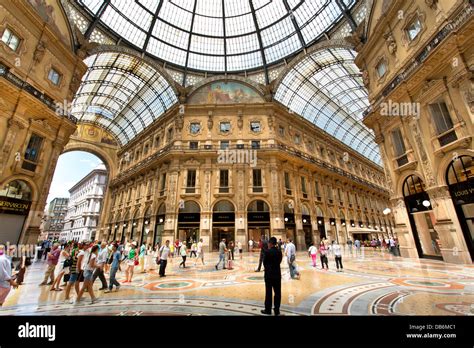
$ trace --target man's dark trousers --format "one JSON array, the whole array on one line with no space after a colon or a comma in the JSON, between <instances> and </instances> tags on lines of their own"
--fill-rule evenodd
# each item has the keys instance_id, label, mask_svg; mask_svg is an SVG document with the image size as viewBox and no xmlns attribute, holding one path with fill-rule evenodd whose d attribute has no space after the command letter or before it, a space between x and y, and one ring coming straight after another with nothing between
<instances>
[{"instance_id":1,"label":"man's dark trousers","mask_svg":"<svg viewBox=\"0 0 474 348\"><path fill-rule=\"evenodd\" d=\"M279 315L281 300L281 279L265 279L265 287L266 291L265 296L265 311L271 314L272 306L272 291L274 291L274 312Z\"/></svg>"},{"instance_id":2,"label":"man's dark trousers","mask_svg":"<svg viewBox=\"0 0 474 348\"><path fill-rule=\"evenodd\" d=\"M165 276L165 271L167 264L167 260L161 260L160 263L159 275L161 276Z\"/></svg>"},{"instance_id":3,"label":"man's dark trousers","mask_svg":"<svg viewBox=\"0 0 474 348\"><path fill-rule=\"evenodd\" d=\"M100 268L96 268L93 275L93 281L94 283L98 276L102 284L102 288L105 289L108 287L107 284L107 282L104 273L103 269L99 267Z\"/></svg>"}]
</instances>

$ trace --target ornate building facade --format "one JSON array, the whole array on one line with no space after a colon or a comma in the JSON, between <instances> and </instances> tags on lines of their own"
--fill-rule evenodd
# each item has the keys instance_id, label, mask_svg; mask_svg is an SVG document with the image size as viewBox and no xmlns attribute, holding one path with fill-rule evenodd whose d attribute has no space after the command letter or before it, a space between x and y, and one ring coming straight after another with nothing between
<instances>
[{"instance_id":1,"label":"ornate building facade","mask_svg":"<svg viewBox=\"0 0 474 348\"><path fill-rule=\"evenodd\" d=\"M202 238L209 250L216 250L221 237L247 245L249 238L257 242L262 235L295 240L298 249L306 249L310 243L319 241L323 237L345 243L347 239L392 236L393 226L391 219L382 214L388 203L388 194L382 168L342 143L332 138L298 115L291 113L279 103L265 101L262 91L243 80L216 80L193 89L184 103L172 108L143 132L119 151L119 174L110 182L111 206L107 208L106 225L101 237L110 240L135 240L139 242L154 243L165 239L196 240Z\"/></svg>"},{"instance_id":2,"label":"ornate building facade","mask_svg":"<svg viewBox=\"0 0 474 348\"><path fill-rule=\"evenodd\" d=\"M473 142L473 116L474 26L472 1L423 1L377 1L367 22L364 42L360 44L356 63L364 72L371 108L364 118L364 123L375 131L376 140L380 147L396 223L395 229L400 240L402 255L410 257L429 257L455 263L471 263L474 257Z\"/></svg>"},{"instance_id":3,"label":"ornate building facade","mask_svg":"<svg viewBox=\"0 0 474 348\"><path fill-rule=\"evenodd\" d=\"M83 56L76 49L71 29L61 6L57 2L15 1L0 1L0 149L0 198L7 209L2 209L0 216L0 224L7 227L8 233L0 235L0 242L21 243L36 243L50 185L58 157L76 128L77 119L70 115L67 106L72 100L86 67L82 60ZM60 109L57 105L66 106Z\"/></svg>"}]
</instances>

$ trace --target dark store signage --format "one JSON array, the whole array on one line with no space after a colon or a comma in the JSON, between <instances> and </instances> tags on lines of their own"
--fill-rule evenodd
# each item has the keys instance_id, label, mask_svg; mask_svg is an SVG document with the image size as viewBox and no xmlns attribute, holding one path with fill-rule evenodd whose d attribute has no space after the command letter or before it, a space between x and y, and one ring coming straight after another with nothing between
<instances>
[{"instance_id":1,"label":"dark store signage","mask_svg":"<svg viewBox=\"0 0 474 348\"><path fill-rule=\"evenodd\" d=\"M460 183L454 184L449 186L451 194L456 205L457 204L461 205L463 204L474 203L474 186L472 181L466 181Z\"/></svg>"},{"instance_id":2,"label":"dark store signage","mask_svg":"<svg viewBox=\"0 0 474 348\"><path fill-rule=\"evenodd\" d=\"M228 213L213 213L213 223L226 222L235 222L235 213L230 213L230 212Z\"/></svg>"},{"instance_id":3,"label":"dark store signage","mask_svg":"<svg viewBox=\"0 0 474 348\"><path fill-rule=\"evenodd\" d=\"M249 212L248 215L248 220L249 222L262 221L269 221L270 219L270 217L269 212Z\"/></svg>"},{"instance_id":4,"label":"dark store signage","mask_svg":"<svg viewBox=\"0 0 474 348\"><path fill-rule=\"evenodd\" d=\"M180 213L178 216L178 222L194 222L199 223L200 221L200 213Z\"/></svg>"},{"instance_id":5,"label":"dark store signage","mask_svg":"<svg viewBox=\"0 0 474 348\"><path fill-rule=\"evenodd\" d=\"M21 200L8 197L0 197L0 213L7 214L23 215L27 215L31 205L30 201Z\"/></svg>"},{"instance_id":6,"label":"dark store signage","mask_svg":"<svg viewBox=\"0 0 474 348\"><path fill-rule=\"evenodd\" d=\"M285 213L284 216L284 220L285 224L295 224L295 221L294 214L289 214Z\"/></svg>"},{"instance_id":7,"label":"dark store signage","mask_svg":"<svg viewBox=\"0 0 474 348\"><path fill-rule=\"evenodd\" d=\"M420 193L412 195L405 197L405 202L409 212L412 213L427 211L431 210L431 201L429 206L422 205L424 201L428 201L429 203L429 195L425 192L420 192Z\"/></svg>"}]
</instances>

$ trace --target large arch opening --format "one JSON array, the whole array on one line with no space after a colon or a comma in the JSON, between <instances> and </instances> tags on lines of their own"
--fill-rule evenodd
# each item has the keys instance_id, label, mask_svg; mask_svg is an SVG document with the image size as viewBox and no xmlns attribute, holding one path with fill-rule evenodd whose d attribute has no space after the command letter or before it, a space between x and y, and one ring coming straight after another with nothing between
<instances>
[{"instance_id":1,"label":"large arch opening","mask_svg":"<svg viewBox=\"0 0 474 348\"><path fill-rule=\"evenodd\" d=\"M69 148L66 152L59 156L51 184L47 201L48 206L43 218L42 231L40 235L40 240L52 240L69 241L94 240L99 237L99 224L106 196L110 165L105 160L104 156L95 153L91 150L80 151Z\"/></svg>"}]
</instances>

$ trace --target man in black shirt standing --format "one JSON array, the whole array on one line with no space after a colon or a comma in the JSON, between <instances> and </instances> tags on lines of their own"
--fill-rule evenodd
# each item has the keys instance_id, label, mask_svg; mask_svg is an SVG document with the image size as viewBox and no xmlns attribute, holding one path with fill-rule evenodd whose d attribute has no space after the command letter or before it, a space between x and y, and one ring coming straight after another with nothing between
<instances>
[{"instance_id":1,"label":"man in black shirt standing","mask_svg":"<svg viewBox=\"0 0 474 348\"><path fill-rule=\"evenodd\" d=\"M264 274L266 294L265 295L265 310L261 310L261 313L267 315L271 315L272 299L272 289L274 292L274 315L280 315L281 291L281 273L280 264L282 260L282 252L276 248L277 241L275 237L271 237L268 243L268 248L264 252L263 262L264 266Z\"/></svg>"}]
</instances>

